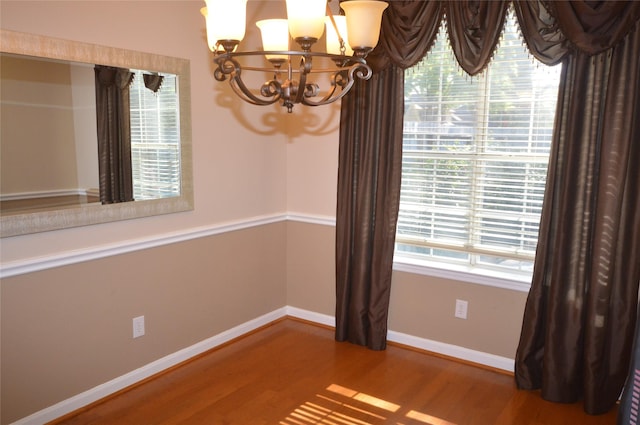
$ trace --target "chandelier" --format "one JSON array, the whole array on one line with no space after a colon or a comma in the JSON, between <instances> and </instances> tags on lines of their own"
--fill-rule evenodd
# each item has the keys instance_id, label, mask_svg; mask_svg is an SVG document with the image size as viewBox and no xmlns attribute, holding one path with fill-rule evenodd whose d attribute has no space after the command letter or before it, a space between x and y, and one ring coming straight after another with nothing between
<instances>
[{"instance_id":1,"label":"chandelier","mask_svg":"<svg viewBox=\"0 0 640 425\"><path fill-rule=\"evenodd\" d=\"M342 98L352 87L356 78L366 80L371 77L372 71L364 58L378 43L382 14L388 3L381 1L349 0L339 3L346 15L333 16L327 0L286 0L287 19L268 19L255 22L261 33L263 51L239 51L238 46L245 36L246 24L246 0L205 0L206 6L200 10L206 21L207 42L214 55L213 61L217 65L213 75L217 81L228 81L234 92L243 100L254 105L269 105L279 102L290 112L295 104L314 106L326 105ZM262 72L273 76L258 88L250 89L242 76L253 72ZM326 33L326 52L313 52L311 47ZM269 65L255 65L256 60L250 58L263 55ZM299 50L290 49L290 40L295 40ZM318 81L326 83L326 88L321 90Z\"/></svg>"}]
</instances>

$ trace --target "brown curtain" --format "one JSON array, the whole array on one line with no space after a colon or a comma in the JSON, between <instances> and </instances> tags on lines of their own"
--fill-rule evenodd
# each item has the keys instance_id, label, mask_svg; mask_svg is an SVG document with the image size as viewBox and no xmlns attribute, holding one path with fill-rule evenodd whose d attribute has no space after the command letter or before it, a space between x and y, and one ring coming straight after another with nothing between
<instances>
[{"instance_id":1,"label":"brown curtain","mask_svg":"<svg viewBox=\"0 0 640 425\"><path fill-rule=\"evenodd\" d=\"M135 75L126 69L95 65L95 72L97 128L99 167L100 198L102 203L106 204L133 201L133 185L131 161L131 148L129 87Z\"/></svg>"},{"instance_id":2,"label":"brown curtain","mask_svg":"<svg viewBox=\"0 0 640 425\"><path fill-rule=\"evenodd\" d=\"M604 412L618 396L626 373L635 323L640 262L639 166L639 107L638 22L640 18L640 2L612 2L592 1L552 2L534 0L513 2L524 39L531 53L544 64L564 63L556 124L533 281L526 308L521 339L516 358L516 381L521 388L542 388L543 397L558 401L572 401L584 396L587 413ZM378 184L381 177L398 178L392 167L402 167L393 144L402 144L402 111L392 93L403 96L400 71L418 62L432 45L441 19L446 15L450 41L459 64L469 75L483 71L492 56L505 18L508 2L476 1L392 1L384 15L380 43L367 60L378 74L371 81L360 84L342 101L336 235L336 268L337 282L336 337L376 348L384 348L395 226L400 186L394 179ZM380 174L380 155L362 154L370 151L395 152ZM375 202L387 202L382 213Z\"/></svg>"},{"instance_id":3,"label":"brown curtain","mask_svg":"<svg viewBox=\"0 0 640 425\"><path fill-rule=\"evenodd\" d=\"M637 29L612 49L593 56L577 49L567 59L563 70L554 137L532 286L526 306L520 342L516 356L516 382L520 388L541 389L543 399L560 402L573 402L584 398L585 411L592 414L604 413L616 403L627 376L635 328L640 271L640 159L640 33ZM590 45L594 52L603 50L599 44ZM557 16L560 23L565 15L558 9ZM618 33L618 26L609 26L612 32ZM568 22L576 22L578 18L572 15ZM616 44L621 37L615 37L610 42ZM622 14L626 11L613 4ZM610 39L602 34L597 39ZM580 36L577 41L590 37Z\"/></svg>"},{"instance_id":4,"label":"brown curtain","mask_svg":"<svg viewBox=\"0 0 640 425\"><path fill-rule=\"evenodd\" d=\"M439 3L398 1L390 3L383 19L381 41L368 60L376 72L369 81L357 81L348 95L342 100L341 115L336 226L336 340L348 341L380 351L386 347L387 321L392 267L400 189L404 95L404 69L418 62L433 43L442 11ZM422 24L425 19L433 19L430 26ZM392 55L387 55L384 45L391 50Z\"/></svg>"},{"instance_id":5,"label":"brown curtain","mask_svg":"<svg viewBox=\"0 0 640 425\"><path fill-rule=\"evenodd\" d=\"M340 139L348 138L353 142L340 144L338 182L339 187L337 216L339 241L336 255L337 271L337 289L336 338L340 341L348 341L380 351L386 347L387 319L395 232L399 202L402 144L393 142L402 131L402 120L387 118L401 115L404 107L402 70L394 65L374 75L369 83L374 89L365 91L356 86L354 94L343 100L341 118ZM359 125L362 121L373 123L367 127Z\"/></svg>"}]
</instances>

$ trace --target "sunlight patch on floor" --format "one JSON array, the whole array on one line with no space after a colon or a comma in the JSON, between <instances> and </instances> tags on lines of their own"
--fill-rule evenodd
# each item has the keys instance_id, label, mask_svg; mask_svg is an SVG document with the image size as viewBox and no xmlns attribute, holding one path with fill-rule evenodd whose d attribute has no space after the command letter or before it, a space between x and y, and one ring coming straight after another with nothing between
<instances>
[{"instance_id":1,"label":"sunlight patch on floor","mask_svg":"<svg viewBox=\"0 0 640 425\"><path fill-rule=\"evenodd\" d=\"M329 391L346 396L367 404L392 412L396 412L400 407L399 405L386 401L364 393L359 392L334 384L333 384L326 388Z\"/></svg>"},{"instance_id":2,"label":"sunlight patch on floor","mask_svg":"<svg viewBox=\"0 0 640 425\"><path fill-rule=\"evenodd\" d=\"M435 425L457 425L453 423L436 417L412 410L405 414L407 418L413 419L422 422L426 424Z\"/></svg>"},{"instance_id":3,"label":"sunlight patch on floor","mask_svg":"<svg viewBox=\"0 0 640 425\"><path fill-rule=\"evenodd\" d=\"M437 417L413 410L408 411L405 415L402 415L401 406L386 400L335 384L331 384L324 394L318 393L314 401L306 401L289 414L284 420L280 421L278 425L307 425L314 424L337 425L366 425L389 424L389 415L395 415L398 420L407 420L410 422L395 422L396 425L406 425L410 423L433 425L456 425L456 424Z\"/></svg>"},{"instance_id":4,"label":"sunlight patch on floor","mask_svg":"<svg viewBox=\"0 0 640 425\"><path fill-rule=\"evenodd\" d=\"M385 417L371 412L365 409L359 408L351 404L339 401L329 397L324 396L320 394L316 394L317 397L326 401L353 411L363 413L378 419L385 419Z\"/></svg>"}]
</instances>

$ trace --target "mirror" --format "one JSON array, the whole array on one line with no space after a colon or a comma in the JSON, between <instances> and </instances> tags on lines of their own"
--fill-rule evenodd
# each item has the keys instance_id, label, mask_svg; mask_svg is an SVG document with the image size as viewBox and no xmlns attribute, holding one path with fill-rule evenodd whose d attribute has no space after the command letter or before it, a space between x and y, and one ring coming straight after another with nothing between
<instances>
[{"instance_id":1,"label":"mirror","mask_svg":"<svg viewBox=\"0 0 640 425\"><path fill-rule=\"evenodd\" d=\"M67 83L56 87L65 87L65 96L73 102L73 107L59 106L42 111L42 104L53 103L49 100L40 101L39 97L51 95L57 89L33 90L33 97L24 102L9 99L5 102L5 92L11 94L10 86L3 87L3 113L11 110L12 125L3 126L1 166L3 174L2 189L10 194L0 193L4 207L0 210L1 237L5 237L65 228L192 210L193 204L191 161L190 73L188 60L4 30L0 30L2 55L14 68L19 80L28 79L22 67L28 63L38 63L46 67L46 73L54 75L61 69L62 79L74 81L73 88ZM139 149L134 146L134 134L145 119L142 115L133 117L144 108L135 107L139 103L132 93L131 116L133 179L137 191L132 202L99 203L96 128L94 64L128 69L136 73L132 81L143 82L143 75L162 75L164 89L145 94L153 99L163 92L173 93L175 111L173 119L160 134L162 144L169 146L167 135L173 131L173 150L163 154L162 158L172 157L171 166L163 169L163 188L158 182L156 190L149 190L149 184L136 184L136 161L141 162ZM43 168L54 168L54 175L45 179L48 186L41 191L60 196L47 196L44 202L33 208L27 205L37 201L25 199L9 203L4 201L12 198L10 193L36 193L28 181ZM47 144L41 138L54 132L43 128L47 121L66 129L58 138L63 145L53 148L52 136L47 136ZM40 116L26 118L18 115L25 109L40 109ZM22 140L12 148L8 141L11 133L18 133ZM20 96L29 96L29 91L22 88L19 84L14 92L21 92ZM64 193L70 185L79 188L74 194ZM26 159L21 159L20 150L31 152ZM18 122L34 123L20 128L13 124ZM61 188L56 188L54 183L61 184ZM27 103L32 108L22 108ZM143 87L139 93L148 91Z\"/></svg>"}]
</instances>

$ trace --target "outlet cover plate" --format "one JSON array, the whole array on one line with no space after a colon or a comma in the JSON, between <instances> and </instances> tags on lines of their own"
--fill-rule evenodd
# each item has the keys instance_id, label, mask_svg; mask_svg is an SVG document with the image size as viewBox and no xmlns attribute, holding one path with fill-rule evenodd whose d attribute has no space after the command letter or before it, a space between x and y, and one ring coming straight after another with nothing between
<instances>
[{"instance_id":1,"label":"outlet cover plate","mask_svg":"<svg viewBox=\"0 0 640 425\"><path fill-rule=\"evenodd\" d=\"M140 316L133 318L133 338L137 338L142 336L145 335L145 327L144 316Z\"/></svg>"},{"instance_id":2,"label":"outlet cover plate","mask_svg":"<svg viewBox=\"0 0 640 425\"><path fill-rule=\"evenodd\" d=\"M456 300L455 313L455 317L458 318L463 319L467 319L468 301L458 299Z\"/></svg>"}]
</instances>

